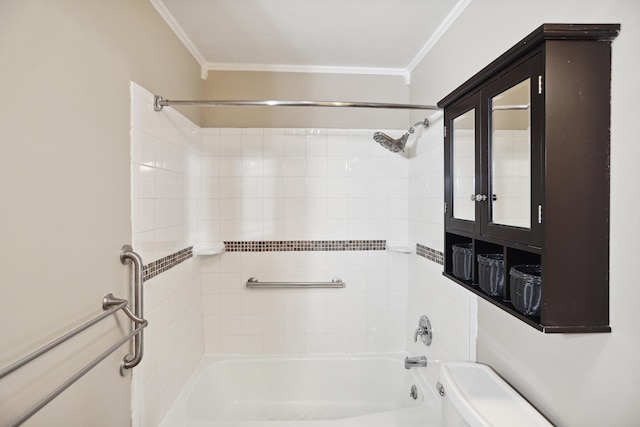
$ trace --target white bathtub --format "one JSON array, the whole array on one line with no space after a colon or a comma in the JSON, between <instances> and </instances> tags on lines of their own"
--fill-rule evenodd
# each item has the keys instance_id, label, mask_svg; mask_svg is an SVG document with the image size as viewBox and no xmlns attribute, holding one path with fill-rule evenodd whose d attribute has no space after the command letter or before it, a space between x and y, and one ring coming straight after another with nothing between
<instances>
[{"instance_id":1,"label":"white bathtub","mask_svg":"<svg viewBox=\"0 0 640 427\"><path fill-rule=\"evenodd\" d=\"M289 427L302 425L318 427L347 426L388 427L441 426L440 403L434 391L428 389L422 375L416 375L415 370L405 370L403 364L404 354L390 356L305 357L271 356L250 357L240 356L222 358L218 356L205 356L162 423L161 427L220 427L224 426L249 427ZM415 401L410 395L413 384L417 387L418 395Z\"/></svg>"}]
</instances>

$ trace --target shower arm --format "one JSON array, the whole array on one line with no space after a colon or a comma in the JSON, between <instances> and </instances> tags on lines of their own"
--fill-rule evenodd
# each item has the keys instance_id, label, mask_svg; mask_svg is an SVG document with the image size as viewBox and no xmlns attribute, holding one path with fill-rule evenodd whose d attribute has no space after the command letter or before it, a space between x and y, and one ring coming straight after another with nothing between
<instances>
[{"instance_id":1,"label":"shower arm","mask_svg":"<svg viewBox=\"0 0 640 427\"><path fill-rule=\"evenodd\" d=\"M418 126L421 126L428 127L430 123L428 119L426 117L423 121L415 123L407 132L409 134L413 134Z\"/></svg>"},{"instance_id":2,"label":"shower arm","mask_svg":"<svg viewBox=\"0 0 640 427\"><path fill-rule=\"evenodd\" d=\"M307 101L309 100L298 101L264 100L174 100L164 99L162 96L154 95L154 110L158 112L162 111L164 106L190 106L213 107L247 106L268 107L332 107L365 108L390 109L429 110L437 111L442 110L438 107L429 105L387 103L356 102L330 101ZM415 125L422 124L425 122L420 122Z\"/></svg>"}]
</instances>

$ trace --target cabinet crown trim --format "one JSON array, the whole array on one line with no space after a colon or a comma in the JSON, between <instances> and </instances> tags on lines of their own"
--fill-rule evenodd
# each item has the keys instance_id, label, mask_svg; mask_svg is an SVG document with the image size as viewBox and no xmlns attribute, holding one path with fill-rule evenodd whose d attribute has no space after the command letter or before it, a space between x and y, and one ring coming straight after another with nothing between
<instances>
[{"instance_id":1,"label":"cabinet crown trim","mask_svg":"<svg viewBox=\"0 0 640 427\"><path fill-rule=\"evenodd\" d=\"M542 42L554 40L577 40L610 42L617 37L620 31L620 24L563 24L545 23L539 27L487 66L473 76L444 98L438 102L437 106L444 109L463 96L469 93L482 83L503 69L505 65L514 61L537 48Z\"/></svg>"}]
</instances>

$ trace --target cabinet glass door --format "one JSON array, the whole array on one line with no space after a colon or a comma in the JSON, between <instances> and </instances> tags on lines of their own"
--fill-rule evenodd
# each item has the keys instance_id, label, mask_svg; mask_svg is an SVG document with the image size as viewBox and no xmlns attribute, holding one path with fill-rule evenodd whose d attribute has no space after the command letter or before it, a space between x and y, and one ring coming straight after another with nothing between
<instances>
[{"instance_id":1,"label":"cabinet glass door","mask_svg":"<svg viewBox=\"0 0 640 427\"><path fill-rule=\"evenodd\" d=\"M475 108L455 117L452 123L451 138L452 152L453 158L452 162L453 198L453 218L462 220L475 221L475 216L476 208L474 194L475 196L475 153L476 149L475 126Z\"/></svg>"},{"instance_id":2,"label":"cabinet glass door","mask_svg":"<svg viewBox=\"0 0 640 427\"><path fill-rule=\"evenodd\" d=\"M445 222L448 229L472 233L480 231L480 206L475 200L475 195L479 193L481 182L479 175L480 166L479 153L480 130L479 121L480 112L479 94L475 94L460 101L453 107L445 112L446 133L445 138Z\"/></svg>"},{"instance_id":3,"label":"cabinet glass door","mask_svg":"<svg viewBox=\"0 0 640 427\"><path fill-rule=\"evenodd\" d=\"M482 176L485 177L481 193L486 196L486 203L482 203L482 221L481 231L483 235L536 246L541 243L542 217L542 172L544 167L542 153L542 124L544 119L543 96L540 88L543 74L541 59L536 56L507 73L483 89L483 106L488 122L483 128L482 139L485 143L482 150Z\"/></svg>"},{"instance_id":4,"label":"cabinet glass door","mask_svg":"<svg viewBox=\"0 0 640 427\"><path fill-rule=\"evenodd\" d=\"M491 205L490 210L490 220L493 224L525 228L531 228L531 125L530 78L527 79L490 98L490 112L491 118L489 163L490 167L490 196L488 200Z\"/></svg>"}]
</instances>

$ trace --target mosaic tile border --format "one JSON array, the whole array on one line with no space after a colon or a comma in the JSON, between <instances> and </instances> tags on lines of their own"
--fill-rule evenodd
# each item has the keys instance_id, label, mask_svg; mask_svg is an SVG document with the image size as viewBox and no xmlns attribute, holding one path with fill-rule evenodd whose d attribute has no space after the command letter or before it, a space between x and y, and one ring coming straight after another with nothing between
<instances>
[{"instance_id":1,"label":"mosaic tile border","mask_svg":"<svg viewBox=\"0 0 640 427\"><path fill-rule=\"evenodd\" d=\"M271 252L294 251L361 251L382 250L386 250L386 240L291 240L287 241L225 241L225 250L228 252Z\"/></svg>"},{"instance_id":2,"label":"mosaic tile border","mask_svg":"<svg viewBox=\"0 0 640 427\"><path fill-rule=\"evenodd\" d=\"M177 252L152 262L151 262L143 267L143 282L148 280L164 272L189 259L193 257L193 245Z\"/></svg>"},{"instance_id":3,"label":"mosaic tile border","mask_svg":"<svg viewBox=\"0 0 640 427\"><path fill-rule=\"evenodd\" d=\"M416 244L416 254L436 263L443 265L444 263L444 256L443 252L438 251L429 247L420 244Z\"/></svg>"},{"instance_id":4,"label":"mosaic tile border","mask_svg":"<svg viewBox=\"0 0 640 427\"><path fill-rule=\"evenodd\" d=\"M225 241L225 252L277 252L300 251L361 251L386 250L386 240L295 240L291 241ZM193 245L177 252L147 264L143 268L143 281L146 281L193 257ZM440 265L444 265L444 256L442 252L436 250L420 244L416 244L416 254Z\"/></svg>"}]
</instances>

